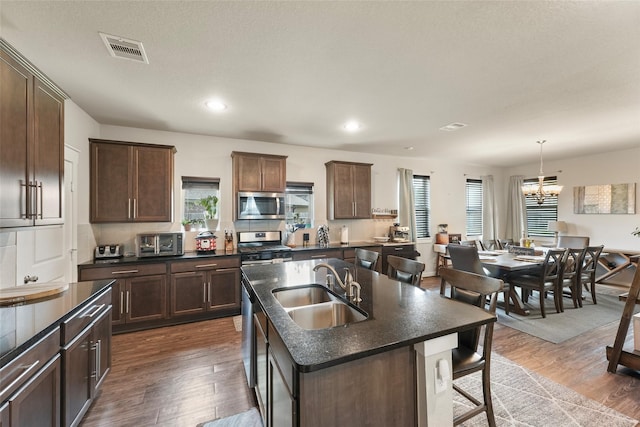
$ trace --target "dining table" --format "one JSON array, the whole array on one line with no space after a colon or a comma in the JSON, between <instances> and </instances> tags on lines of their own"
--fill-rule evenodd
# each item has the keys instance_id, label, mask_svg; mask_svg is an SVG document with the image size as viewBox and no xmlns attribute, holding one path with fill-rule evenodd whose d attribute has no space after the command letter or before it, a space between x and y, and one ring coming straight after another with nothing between
<instances>
[{"instance_id":1,"label":"dining table","mask_svg":"<svg viewBox=\"0 0 640 427\"><path fill-rule=\"evenodd\" d=\"M507 284L507 275L514 272L537 268L543 265L545 259L545 255L524 255L509 253L506 251L478 251L479 257L482 264L489 272L490 276L502 279ZM515 290L514 286L509 286L509 301L504 302L509 304L509 310L517 314L525 316L530 314L524 303Z\"/></svg>"}]
</instances>

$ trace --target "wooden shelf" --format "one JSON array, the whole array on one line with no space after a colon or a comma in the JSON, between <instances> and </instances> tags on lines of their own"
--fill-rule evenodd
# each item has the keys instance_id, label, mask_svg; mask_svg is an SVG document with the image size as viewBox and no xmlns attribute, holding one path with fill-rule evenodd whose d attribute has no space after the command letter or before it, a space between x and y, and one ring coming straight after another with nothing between
<instances>
[{"instance_id":1,"label":"wooden shelf","mask_svg":"<svg viewBox=\"0 0 640 427\"><path fill-rule=\"evenodd\" d=\"M379 214L373 213L372 216L373 219L394 219L398 217L398 215L390 214Z\"/></svg>"}]
</instances>

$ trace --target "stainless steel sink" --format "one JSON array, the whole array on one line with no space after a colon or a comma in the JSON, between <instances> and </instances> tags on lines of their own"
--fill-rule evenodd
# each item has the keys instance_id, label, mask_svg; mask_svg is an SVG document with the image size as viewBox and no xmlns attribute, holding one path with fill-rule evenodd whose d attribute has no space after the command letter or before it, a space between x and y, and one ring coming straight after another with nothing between
<instances>
[{"instance_id":1,"label":"stainless steel sink","mask_svg":"<svg viewBox=\"0 0 640 427\"><path fill-rule=\"evenodd\" d=\"M366 320L367 316L356 309L344 303L335 301L322 303L295 308L288 311L288 313L295 323L305 329L323 329Z\"/></svg>"},{"instance_id":2,"label":"stainless steel sink","mask_svg":"<svg viewBox=\"0 0 640 427\"><path fill-rule=\"evenodd\" d=\"M323 329L366 320L368 315L343 301L339 297L322 285L316 284L312 284L295 287L277 289L272 291L275 298L287 312L294 322L304 329Z\"/></svg>"},{"instance_id":3,"label":"stainless steel sink","mask_svg":"<svg viewBox=\"0 0 640 427\"><path fill-rule=\"evenodd\" d=\"M337 297L331 294L327 288L321 285L313 284L299 287L278 289L274 290L273 294L276 299L283 307L288 308L304 306L322 303L332 301L337 299Z\"/></svg>"}]
</instances>

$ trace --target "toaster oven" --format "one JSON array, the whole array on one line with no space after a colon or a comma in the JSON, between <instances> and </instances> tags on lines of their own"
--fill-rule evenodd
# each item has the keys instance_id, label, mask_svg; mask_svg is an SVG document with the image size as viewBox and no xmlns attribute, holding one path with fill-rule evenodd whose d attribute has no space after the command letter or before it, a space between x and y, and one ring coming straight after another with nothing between
<instances>
[{"instance_id":1,"label":"toaster oven","mask_svg":"<svg viewBox=\"0 0 640 427\"><path fill-rule=\"evenodd\" d=\"M141 257L168 256L184 255L184 235L180 232L171 232L169 233L144 233L136 235L136 256Z\"/></svg>"}]
</instances>

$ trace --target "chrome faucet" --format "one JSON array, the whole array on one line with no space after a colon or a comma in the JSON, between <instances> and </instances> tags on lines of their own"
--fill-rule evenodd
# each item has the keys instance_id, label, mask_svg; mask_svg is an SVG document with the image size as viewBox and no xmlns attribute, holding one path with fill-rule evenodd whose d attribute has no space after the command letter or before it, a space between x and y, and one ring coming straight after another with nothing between
<instances>
[{"instance_id":1,"label":"chrome faucet","mask_svg":"<svg viewBox=\"0 0 640 427\"><path fill-rule=\"evenodd\" d=\"M312 269L317 272L319 268L324 267L328 269L332 273L340 287L345 291L347 297L354 297L353 288L356 288L356 293L358 300L360 297L360 285L352 279L353 277L349 268L345 267L346 272L344 282L341 279L339 275L335 269L330 265L326 263L319 263Z\"/></svg>"}]
</instances>

